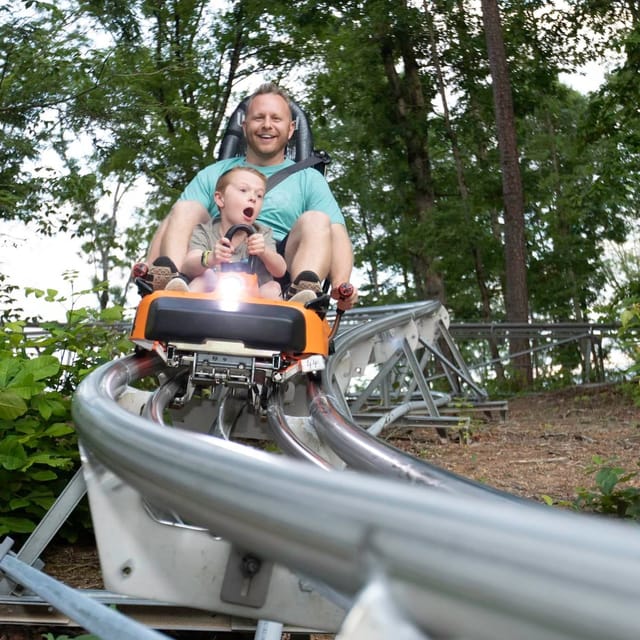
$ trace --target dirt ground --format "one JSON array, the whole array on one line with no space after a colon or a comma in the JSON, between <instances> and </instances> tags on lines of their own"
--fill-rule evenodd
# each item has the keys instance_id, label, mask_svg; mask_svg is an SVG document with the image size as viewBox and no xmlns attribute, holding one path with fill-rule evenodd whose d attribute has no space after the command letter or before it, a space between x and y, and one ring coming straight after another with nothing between
<instances>
[{"instance_id":1,"label":"dirt ground","mask_svg":"<svg viewBox=\"0 0 640 640\"><path fill-rule=\"evenodd\" d=\"M520 496L540 501L544 495L559 503L574 500L577 487L594 487L593 456L611 461L628 471L638 470L640 458L640 407L618 386L598 385L527 395L509 400L505 420L495 415L489 421L473 415L466 442L443 441L431 430L416 430L397 434L389 440L404 450L458 474ZM640 477L631 482L640 487Z\"/></svg>"},{"instance_id":2,"label":"dirt ground","mask_svg":"<svg viewBox=\"0 0 640 640\"><path fill-rule=\"evenodd\" d=\"M614 461L628 471L637 470L640 457L640 409L618 386L598 385L529 395L510 399L504 420L498 413L490 417L473 415L467 438L442 440L432 429L394 430L384 434L393 444L415 455L456 473L505 491L536 500L548 495L557 504L575 499L577 487L594 487L593 473L587 473L595 456ZM91 546L54 546L45 552L46 572L71 586L81 588L103 588L95 550ZM4 629L0 625L0 640L29 640L43 637L21 630ZM640 487L640 478L631 481Z\"/></svg>"}]
</instances>

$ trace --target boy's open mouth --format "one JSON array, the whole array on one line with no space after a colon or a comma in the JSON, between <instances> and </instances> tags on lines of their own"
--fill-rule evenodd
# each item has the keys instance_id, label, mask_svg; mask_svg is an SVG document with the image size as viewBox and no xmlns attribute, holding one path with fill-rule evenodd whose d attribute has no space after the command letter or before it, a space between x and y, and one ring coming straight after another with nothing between
<instances>
[{"instance_id":1,"label":"boy's open mouth","mask_svg":"<svg viewBox=\"0 0 640 640\"><path fill-rule=\"evenodd\" d=\"M253 216L254 210L252 207L248 207L243 210L244 217L250 218Z\"/></svg>"}]
</instances>

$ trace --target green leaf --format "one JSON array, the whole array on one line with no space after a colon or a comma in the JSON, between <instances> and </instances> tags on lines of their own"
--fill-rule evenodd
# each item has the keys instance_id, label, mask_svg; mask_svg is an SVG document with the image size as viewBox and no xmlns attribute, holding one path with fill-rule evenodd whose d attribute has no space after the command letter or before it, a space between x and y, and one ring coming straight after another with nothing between
<instances>
[{"instance_id":1,"label":"green leaf","mask_svg":"<svg viewBox=\"0 0 640 640\"><path fill-rule=\"evenodd\" d=\"M25 373L32 374L35 381L40 381L52 377L58 373L60 369L60 362L54 356L44 355L33 359L26 361L23 368Z\"/></svg>"},{"instance_id":2,"label":"green leaf","mask_svg":"<svg viewBox=\"0 0 640 640\"><path fill-rule=\"evenodd\" d=\"M35 524L31 521L25 518L7 517L0 517L0 535L4 535L8 533L31 533L35 528Z\"/></svg>"},{"instance_id":3,"label":"green leaf","mask_svg":"<svg viewBox=\"0 0 640 640\"><path fill-rule=\"evenodd\" d=\"M52 411L52 415L59 416L67 416L69 411L69 405L67 402L66 404L58 399L56 395L52 394L48 394L46 399L48 404Z\"/></svg>"},{"instance_id":4,"label":"green leaf","mask_svg":"<svg viewBox=\"0 0 640 640\"><path fill-rule=\"evenodd\" d=\"M114 322L122 320L123 312L123 308L120 306L115 306L106 309L102 311L101 316L101 320L105 322Z\"/></svg>"},{"instance_id":5,"label":"green leaf","mask_svg":"<svg viewBox=\"0 0 640 640\"><path fill-rule=\"evenodd\" d=\"M53 412L53 408L47 398L40 395L35 395L31 400L31 404L33 408L37 410L41 417L47 420L50 418Z\"/></svg>"},{"instance_id":6,"label":"green leaf","mask_svg":"<svg viewBox=\"0 0 640 640\"><path fill-rule=\"evenodd\" d=\"M15 428L15 432L27 435L31 435L36 433L40 427L40 422L37 420L28 416L24 416L18 421L14 423Z\"/></svg>"},{"instance_id":7,"label":"green leaf","mask_svg":"<svg viewBox=\"0 0 640 640\"><path fill-rule=\"evenodd\" d=\"M55 498L52 496L46 496L42 497L36 497L32 498L32 503L36 504L45 510L49 510L55 501Z\"/></svg>"},{"instance_id":8,"label":"green leaf","mask_svg":"<svg viewBox=\"0 0 640 640\"><path fill-rule=\"evenodd\" d=\"M15 376L19 368L18 360L14 358L8 358L0 360L0 388L6 387L11 379Z\"/></svg>"},{"instance_id":9,"label":"green leaf","mask_svg":"<svg viewBox=\"0 0 640 640\"><path fill-rule=\"evenodd\" d=\"M15 436L10 436L0 443L0 466L8 470L15 470L20 468L27 462L27 455L23 446Z\"/></svg>"},{"instance_id":10,"label":"green leaf","mask_svg":"<svg viewBox=\"0 0 640 640\"><path fill-rule=\"evenodd\" d=\"M27 412L28 406L20 396L13 391L5 390L7 391L0 391L0 419L7 420L13 420Z\"/></svg>"},{"instance_id":11,"label":"green leaf","mask_svg":"<svg viewBox=\"0 0 640 640\"><path fill-rule=\"evenodd\" d=\"M35 382L31 374L25 376L21 375L16 378L16 383L13 382L9 385L11 390L25 400L29 400L44 390L46 384L39 382Z\"/></svg>"},{"instance_id":12,"label":"green leaf","mask_svg":"<svg viewBox=\"0 0 640 640\"><path fill-rule=\"evenodd\" d=\"M41 482L46 482L51 480L55 480L58 477L56 473L50 470L43 470L41 471L37 471L31 474L31 478L36 481Z\"/></svg>"},{"instance_id":13,"label":"green leaf","mask_svg":"<svg viewBox=\"0 0 640 640\"><path fill-rule=\"evenodd\" d=\"M55 468L66 469L72 467L72 460L69 458L63 458L58 455L46 453L38 453L29 458L29 466L36 464L43 464Z\"/></svg>"},{"instance_id":14,"label":"green leaf","mask_svg":"<svg viewBox=\"0 0 640 640\"><path fill-rule=\"evenodd\" d=\"M74 429L72 425L67 423L55 423L50 426L45 430L44 434L50 436L58 437L74 433Z\"/></svg>"},{"instance_id":15,"label":"green leaf","mask_svg":"<svg viewBox=\"0 0 640 640\"><path fill-rule=\"evenodd\" d=\"M621 324L624 326L628 325L633 319L635 315L631 309L625 309L621 314Z\"/></svg>"},{"instance_id":16,"label":"green leaf","mask_svg":"<svg viewBox=\"0 0 640 640\"><path fill-rule=\"evenodd\" d=\"M9 501L9 506L11 510L16 510L22 507L28 506L32 503L30 501L24 498L17 498Z\"/></svg>"},{"instance_id":17,"label":"green leaf","mask_svg":"<svg viewBox=\"0 0 640 640\"><path fill-rule=\"evenodd\" d=\"M605 467L598 471L595 478L597 485L605 496L611 495L614 488L621 478L622 470L617 468Z\"/></svg>"}]
</instances>

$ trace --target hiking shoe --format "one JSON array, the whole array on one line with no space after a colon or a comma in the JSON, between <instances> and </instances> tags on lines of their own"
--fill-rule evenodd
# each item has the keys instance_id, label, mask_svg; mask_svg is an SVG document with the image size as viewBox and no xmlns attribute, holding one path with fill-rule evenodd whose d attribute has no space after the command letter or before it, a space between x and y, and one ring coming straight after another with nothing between
<instances>
[{"instance_id":1,"label":"hiking shoe","mask_svg":"<svg viewBox=\"0 0 640 640\"><path fill-rule=\"evenodd\" d=\"M149 268L148 273L144 279L151 284L153 291L163 290L170 281L180 274L174 262L166 256L159 256L152 264Z\"/></svg>"},{"instance_id":2,"label":"hiking shoe","mask_svg":"<svg viewBox=\"0 0 640 640\"><path fill-rule=\"evenodd\" d=\"M295 302L305 304L313 300L316 300L318 296L313 290L309 289L302 289L287 299L287 301L291 302Z\"/></svg>"},{"instance_id":3,"label":"hiking shoe","mask_svg":"<svg viewBox=\"0 0 640 640\"><path fill-rule=\"evenodd\" d=\"M174 291L188 292L190 290L189 285L185 276L180 274L171 279L165 286L165 290Z\"/></svg>"},{"instance_id":4,"label":"hiking shoe","mask_svg":"<svg viewBox=\"0 0 640 640\"><path fill-rule=\"evenodd\" d=\"M302 271L289 286L285 295L285 300L291 300L300 293L308 291L313 293L315 297L316 297L322 294L322 286L319 278L316 273L309 271ZM296 301L306 302L313 298L309 298L307 293L301 300L296 299Z\"/></svg>"}]
</instances>

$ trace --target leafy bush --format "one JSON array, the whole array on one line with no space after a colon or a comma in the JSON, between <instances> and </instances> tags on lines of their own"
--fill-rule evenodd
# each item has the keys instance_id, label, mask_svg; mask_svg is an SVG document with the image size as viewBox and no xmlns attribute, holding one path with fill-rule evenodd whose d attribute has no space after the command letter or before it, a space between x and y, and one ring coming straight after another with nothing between
<instances>
[{"instance_id":1,"label":"leafy bush","mask_svg":"<svg viewBox=\"0 0 640 640\"><path fill-rule=\"evenodd\" d=\"M631 301L621 315L621 327L619 333L622 347L629 355L633 362L628 371L635 383L632 387L632 392L634 397L639 405L640 403L640 301Z\"/></svg>"},{"instance_id":2,"label":"leafy bush","mask_svg":"<svg viewBox=\"0 0 640 640\"><path fill-rule=\"evenodd\" d=\"M593 464L586 472L591 474L595 473L595 486L589 489L581 487L577 489L577 497L573 505L575 509L592 511L614 515L621 518L632 519L636 520L640 519L640 488L627 484L639 475L639 471L628 471L615 464L615 461L604 461L600 456L595 456L592 460Z\"/></svg>"},{"instance_id":3,"label":"leafy bush","mask_svg":"<svg viewBox=\"0 0 640 640\"><path fill-rule=\"evenodd\" d=\"M36 331L23 320L7 318L0 326L0 536L9 535L19 541L31 532L62 491L79 466L77 439L71 417L71 397L78 384L92 369L129 351L131 347L125 332L113 326L124 317L122 308L113 308L103 311L73 308L73 301L87 292L82 290L71 299L72 306L66 313L66 323L42 322ZM76 540L81 530L90 527L90 519L85 505L77 510L59 533L70 541ZM54 291L30 290L33 294L51 302L62 303L69 301Z\"/></svg>"}]
</instances>

